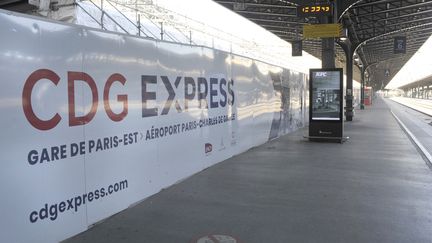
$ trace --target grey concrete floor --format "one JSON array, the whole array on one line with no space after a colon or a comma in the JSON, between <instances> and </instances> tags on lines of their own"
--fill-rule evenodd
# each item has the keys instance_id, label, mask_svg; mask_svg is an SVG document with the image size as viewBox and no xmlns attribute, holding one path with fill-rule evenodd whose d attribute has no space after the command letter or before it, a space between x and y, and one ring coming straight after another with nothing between
<instances>
[{"instance_id":1,"label":"grey concrete floor","mask_svg":"<svg viewBox=\"0 0 432 243\"><path fill-rule=\"evenodd\" d=\"M191 242L199 236L220 233L234 236L244 243L261 242L265 243L292 242L432 242L432 174L425 162L392 116L388 107L382 100L377 100L373 106L357 112L353 122L345 124L345 134L352 139L343 144L309 142L302 137L305 131L299 131L268 143L220 163L185 180L108 219L85 232L70 239L65 242L131 242L172 243Z\"/></svg>"},{"instance_id":2,"label":"grey concrete floor","mask_svg":"<svg viewBox=\"0 0 432 243\"><path fill-rule=\"evenodd\" d=\"M415 110L407 106L401 104L389 99L383 99L386 103L393 112L404 124L420 143L425 147L429 154L432 154L432 117L426 114ZM425 106L420 108L425 109ZM432 110L428 112L432 112Z\"/></svg>"}]
</instances>

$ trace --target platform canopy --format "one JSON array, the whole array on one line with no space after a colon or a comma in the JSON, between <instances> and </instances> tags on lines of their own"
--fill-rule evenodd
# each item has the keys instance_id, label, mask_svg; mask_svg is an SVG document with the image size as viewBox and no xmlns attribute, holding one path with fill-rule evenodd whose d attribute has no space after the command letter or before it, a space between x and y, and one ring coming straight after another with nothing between
<instances>
[{"instance_id":1,"label":"platform canopy","mask_svg":"<svg viewBox=\"0 0 432 243\"><path fill-rule=\"evenodd\" d=\"M315 17L297 17L297 6L314 3L334 3L337 14L336 20L348 31L348 39L356 49L355 57L359 59L354 65L366 67L370 82L366 84L378 89L382 89L415 53L432 34L432 0L348 0L326 1L284 0L214 0L222 5L252 21L283 39L289 42L303 40L303 50L321 59L321 41L317 39L307 39L303 38L303 25L319 23L319 19ZM394 53L395 37L406 38L406 53ZM343 63L345 59L345 52L336 44L336 59ZM343 41L337 38L336 42Z\"/></svg>"}]
</instances>

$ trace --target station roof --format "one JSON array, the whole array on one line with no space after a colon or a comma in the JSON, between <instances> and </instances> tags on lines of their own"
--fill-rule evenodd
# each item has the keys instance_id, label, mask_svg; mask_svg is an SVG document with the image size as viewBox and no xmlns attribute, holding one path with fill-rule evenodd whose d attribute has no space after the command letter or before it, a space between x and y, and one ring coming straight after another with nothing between
<instances>
[{"instance_id":1,"label":"station roof","mask_svg":"<svg viewBox=\"0 0 432 243\"><path fill-rule=\"evenodd\" d=\"M407 84L401 87L400 88L400 89L407 90L413 89L421 87L422 88L427 87L427 89L431 89L432 83L432 75L430 75L418 81Z\"/></svg>"},{"instance_id":2,"label":"station roof","mask_svg":"<svg viewBox=\"0 0 432 243\"><path fill-rule=\"evenodd\" d=\"M432 34L432 0L339 0L330 2L336 3L337 15L337 21L342 24L348 31L348 39L354 47L358 47L356 52L367 71L370 78L370 85L375 89L382 89L415 53ZM252 21L283 39L289 42L301 39L303 40L303 50L321 59L321 43L319 39L303 39L302 28L306 24L320 23L315 17L303 18L297 17L297 6L307 3L314 3L319 1L291 0L215 0L215 1ZM393 54L394 38L397 36L405 36L407 41L405 54ZM336 59L345 62L345 55L343 49L336 44ZM325 3L330 1L321 1Z\"/></svg>"},{"instance_id":3,"label":"station roof","mask_svg":"<svg viewBox=\"0 0 432 243\"><path fill-rule=\"evenodd\" d=\"M28 1L29 0L0 0L0 8L2 9L6 9L11 11L24 12L34 9L35 9L35 6L29 4Z\"/></svg>"}]
</instances>

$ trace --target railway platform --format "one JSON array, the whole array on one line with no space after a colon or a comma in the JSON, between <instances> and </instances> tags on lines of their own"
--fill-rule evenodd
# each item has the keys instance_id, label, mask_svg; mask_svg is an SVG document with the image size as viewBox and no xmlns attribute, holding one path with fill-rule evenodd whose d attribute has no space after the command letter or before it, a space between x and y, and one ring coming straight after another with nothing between
<instances>
[{"instance_id":1,"label":"railway platform","mask_svg":"<svg viewBox=\"0 0 432 243\"><path fill-rule=\"evenodd\" d=\"M432 173L424 160L393 116L389 107L383 99L378 98L371 107L356 112L356 120L345 124L345 133L351 139L343 144L310 142L302 137L307 130L301 130L272 141L208 168L148 198L135 206L121 212L96 225L87 231L65 241L69 243L76 242L196 242L206 237L213 240L207 242L220 242L216 235L226 235L241 242L431 242L432 214Z\"/></svg>"}]
</instances>

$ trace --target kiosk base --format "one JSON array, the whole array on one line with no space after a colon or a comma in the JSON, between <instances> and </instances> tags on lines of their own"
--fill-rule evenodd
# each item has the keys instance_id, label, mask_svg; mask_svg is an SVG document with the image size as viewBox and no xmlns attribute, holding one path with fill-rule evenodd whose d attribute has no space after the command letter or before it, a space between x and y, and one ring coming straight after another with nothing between
<instances>
[{"instance_id":1,"label":"kiosk base","mask_svg":"<svg viewBox=\"0 0 432 243\"><path fill-rule=\"evenodd\" d=\"M343 143L349 140L349 137L328 137L310 136L302 136L305 138L309 139L309 141L316 142L336 142Z\"/></svg>"}]
</instances>

